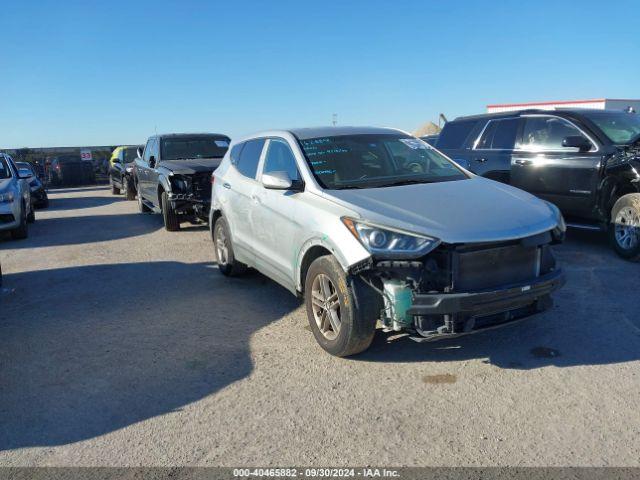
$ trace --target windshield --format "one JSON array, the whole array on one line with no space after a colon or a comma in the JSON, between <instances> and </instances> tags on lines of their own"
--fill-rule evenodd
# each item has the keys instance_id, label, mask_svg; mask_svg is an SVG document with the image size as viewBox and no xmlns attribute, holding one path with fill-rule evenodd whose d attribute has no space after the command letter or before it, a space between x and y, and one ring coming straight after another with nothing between
<instances>
[{"instance_id":1,"label":"windshield","mask_svg":"<svg viewBox=\"0 0 640 480\"><path fill-rule=\"evenodd\" d=\"M229 145L229 138L221 136L190 136L168 137L162 139L161 144L161 160L176 160L206 158L222 158L225 154Z\"/></svg>"},{"instance_id":2,"label":"windshield","mask_svg":"<svg viewBox=\"0 0 640 480\"><path fill-rule=\"evenodd\" d=\"M363 134L307 139L300 142L311 170L322 187L328 189L373 188L415 183L425 183L460 180L469 178L449 160L426 143L416 138L399 134Z\"/></svg>"},{"instance_id":3,"label":"windshield","mask_svg":"<svg viewBox=\"0 0 640 480\"><path fill-rule=\"evenodd\" d=\"M2 158L0 155L0 179L12 178L11 171L6 161L3 156Z\"/></svg>"},{"instance_id":4,"label":"windshield","mask_svg":"<svg viewBox=\"0 0 640 480\"><path fill-rule=\"evenodd\" d=\"M633 138L640 135L640 115L634 113L603 111L595 111L593 112L585 112L584 115L597 125L610 140L615 144L629 144Z\"/></svg>"}]
</instances>

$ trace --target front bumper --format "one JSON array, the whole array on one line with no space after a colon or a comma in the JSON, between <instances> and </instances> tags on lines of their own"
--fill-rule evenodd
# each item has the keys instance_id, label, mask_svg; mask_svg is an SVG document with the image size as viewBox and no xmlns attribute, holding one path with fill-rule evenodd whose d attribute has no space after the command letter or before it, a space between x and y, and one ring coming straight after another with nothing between
<instances>
[{"instance_id":1,"label":"front bumper","mask_svg":"<svg viewBox=\"0 0 640 480\"><path fill-rule=\"evenodd\" d=\"M16 228L20 225L20 207L18 202L14 202L10 203L0 203L0 231L12 230Z\"/></svg>"},{"instance_id":2,"label":"front bumper","mask_svg":"<svg viewBox=\"0 0 640 480\"><path fill-rule=\"evenodd\" d=\"M461 335L504 325L542 311L550 307L552 303L549 295L564 285L565 277L561 270L555 270L531 282L507 286L503 288L477 292L459 293L415 294L412 305L407 311L408 315L431 319L430 325L436 325L432 330L420 331L422 336L428 338L438 338Z\"/></svg>"},{"instance_id":3,"label":"front bumper","mask_svg":"<svg viewBox=\"0 0 640 480\"><path fill-rule=\"evenodd\" d=\"M170 193L169 198L175 211L180 214L192 214L203 220L208 220L208 215L210 208L210 200L201 199L192 194Z\"/></svg>"}]
</instances>

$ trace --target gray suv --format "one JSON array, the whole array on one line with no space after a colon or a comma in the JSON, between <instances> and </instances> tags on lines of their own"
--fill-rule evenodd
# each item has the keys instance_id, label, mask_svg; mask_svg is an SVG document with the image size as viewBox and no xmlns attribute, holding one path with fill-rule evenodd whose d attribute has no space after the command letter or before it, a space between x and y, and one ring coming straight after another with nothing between
<instances>
[{"instance_id":1,"label":"gray suv","mask_svg":"<svg viewBox=\"0 0 640 480\"><path fill-rule=\"evenodd\" d=\"M311 329L320 346L333 355L344 356L364 351L372 341L378 320L387 329L409 331L417 340L430 340L469 333L508 323L546 309L551 305L550 294L564 283L563 273L556 265L550 245L562 241L566 227L558 208L521 190L474 175L460 167L425 142L399 130L383 128L329 127L265 132L234 142L213 176L210 226L219 268L224 275L239 275L251 266L304 299Z\"/></svg>"}]
</instances>

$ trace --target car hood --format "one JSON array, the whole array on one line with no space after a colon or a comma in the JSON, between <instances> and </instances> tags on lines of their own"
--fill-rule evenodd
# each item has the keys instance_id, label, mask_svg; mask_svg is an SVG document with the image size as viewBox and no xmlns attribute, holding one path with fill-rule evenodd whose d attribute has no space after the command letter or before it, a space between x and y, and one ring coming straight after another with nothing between
<instances>
[{"instance_id":1,"label":"car hood","mask_svg":"<svg viewBox=\"0 0 640 480\"><path fill-rule=\"evenodd\" d=\"M177 174L185 174L189 175L201 172L211 172L219 166L223 158L215 158L213 159L196 159L174 160L161 161L158 167L163 167Z\"/></svg>"},{"instance_id":2,"label":"car hood","mask_svg":"<svg viewBox=\"0 0 640 480\"><path fill-rule=\"evenodd\" d=\"M446 243L492 242L522 238L553 229L558 225L558 212L553 206L519 189L480 177L474 177L467 180L369 189L325 190L322 194L328 199L360 214L362 220L436 237Z\"/></svg>"}]
</instances>

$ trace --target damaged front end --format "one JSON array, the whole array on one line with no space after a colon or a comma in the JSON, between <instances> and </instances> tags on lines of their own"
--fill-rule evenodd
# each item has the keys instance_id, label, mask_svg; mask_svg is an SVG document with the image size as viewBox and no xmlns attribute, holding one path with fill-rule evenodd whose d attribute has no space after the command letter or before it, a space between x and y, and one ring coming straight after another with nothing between
<instances>
[{"instance_id":1,"label":"damaged front end","mask_svg":"<svg viewBox=\"0 0 640 480\"><path fill-rule=\"evenodd\" d=\"M351 267L349 272L380 293L384 306L379 317L386 329L397 331L402 330L417 334L414 339L424 341L466 334L503 325L548 309L552 304L550 294L564 284L564 275L557 266L551 248L551 244L561 242L564 234L560 227L551 231L521 239L501 242L458 244L439 243L426 254L414 258L388 259L374 255L365 261Z\"/></svg>"},{"instance_id":2,"label":"damaged front end","mask_svg":"<svg viewBox=\"0 0 640 480\"><path fill-rule=\"evenodd\" d=\"M170 188L169 199L172 203L176 213L183 215L192 216L205 220L207 219L209 211L211 199L211 172L197 172L193 174L174 174L169 176Z\"/></svg>"}]
</instances>

